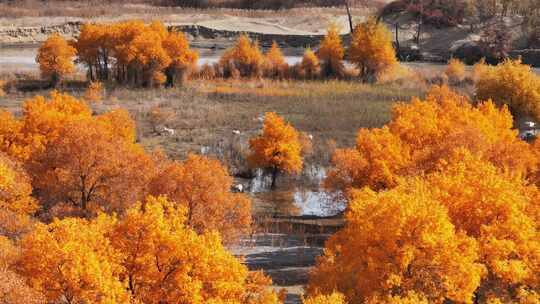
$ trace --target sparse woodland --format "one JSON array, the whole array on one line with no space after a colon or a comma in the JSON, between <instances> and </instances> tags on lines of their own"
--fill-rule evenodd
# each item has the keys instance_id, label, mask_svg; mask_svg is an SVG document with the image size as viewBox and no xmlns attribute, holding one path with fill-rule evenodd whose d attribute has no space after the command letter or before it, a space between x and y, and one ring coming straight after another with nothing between
<instances>
[{"instance_id":1,"label":"sparse woodland","mask_svg":"<svg viewBox=\"0 0 540 304\"><path fill-rule=\"evenodd\" d=\"M173 159L160 150L145 149L138 140L137 125L129 112L120 106L108 111L95 111L111 86L161 90L191 82L220 82L266 78L275 81L350 81L372 88L398 77L400 82L415 81L414 75L398 62L389 30L374 18L355 26L349 46L344 44L334 23L319 47L305 50L301 62L290 67L275 41L266 53L246 35L239 36L234 46L224 52L216 64L197 67L198 56L183 33L169 31L161 22L124 21L110 24L85 24L75 42L51 35L39 49L36 60L43 78L56 90L26 99L18 116L0 109L0 304L31 303L262 304L283 303L284 295L272 288L272 280L262 272L252 271L227 250L253 231L253 207L249 194L231 191L235 183L227 165L210 156L190 153L183 160ZM519 60L504 59L496 66L481 61L469 70L460 60L452 59L425 95L393 103L389 120L383 127L358 129L354 146L333 148L322 186L336 202L345 202L344 226L326 241L324 250L310 274L303 304L454 303L540 303L540 139L522 140L515 127L515 117L524 115L540 121L540 77ZM261 119L263 129L247 141L246 166L270 175L272 190L283 175L299 175L309 164L309 154L318 147L285 116L269 110ZM89 84L80 97L61 91L63 84L76 70L76 64L83 65ZM478 3L473 8L500 15L524 8L523 4L505 0L492 7ZM157 124L172 115L152 107L150 117ZM468 94L459 88L468 81L475 94Z\"/></svg>"}]
</instances>

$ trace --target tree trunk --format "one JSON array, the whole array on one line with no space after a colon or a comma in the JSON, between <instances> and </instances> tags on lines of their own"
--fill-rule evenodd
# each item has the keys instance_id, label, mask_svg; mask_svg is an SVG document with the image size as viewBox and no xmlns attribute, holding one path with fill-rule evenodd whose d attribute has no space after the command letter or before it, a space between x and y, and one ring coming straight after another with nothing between
<instances>
[{"instance_id":1,"label":"tree trunk","mask_svg":"<svg viewBox=\"0 0 540 304\"><path fill-rule=\"evenodd\" d=\"M54 88L58 88L58 87L60 83L60 75L56 72L51 75L51 86Z\"/></svg>"},{"instance_id":2,"label":"tree trunk","mask_svg":"<svg viewBox=\"0 0 540 304\"><path fill-rule=\"evenodd\" d=\"M418 25L416 39L416 44L420 44L420 40L421 32L423 24L423 20L424 8L423 0L420 0L420 11Z\"/></svg>"},{"instance_id":3,"label":"tree trunk","mask_svg":"<svg viewBox=\"0 0 540 304\"><path fill-rule=\"evenodd\" d=\"M276 182L279 171L277 166L274 166L272 169L272 177L271 188L273 191L276 187Z\"/></svg>"},{"instance_id":4,"label":"tree trunk","mask_svg":"<svg viewBox=\"0 0 540 304\"><path fill-rule=\"evenodd\" d=\"M349 2L348 0L344 0L347 12L349 24L351 36L352 34L354 29L353 24L352 18L350 10Z\"/></svg>"},{"instance_id":5,"label":"tree trunk","mask_svg":"<svg viewBox=\"0 0 540 304\"><path fill-rule=\"evenodd\" d=\"M398 56L398 58L401 58L400 51L399 34L399 22L396 22L395 27L395 38L396 48L396 52Z\"/></svg>"}]
</instances>

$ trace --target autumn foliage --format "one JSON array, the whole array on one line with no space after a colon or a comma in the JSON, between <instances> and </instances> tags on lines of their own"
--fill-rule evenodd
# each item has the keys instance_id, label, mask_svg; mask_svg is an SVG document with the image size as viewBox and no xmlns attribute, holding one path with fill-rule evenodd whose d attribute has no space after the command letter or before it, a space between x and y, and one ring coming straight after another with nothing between
<instances>
[{"instance_id":1,"label":"autumn foliage","mask_svg":"<svg viewBox=\"0 0 540 304\"><path fill-rule=\"evenodd\" d=\"M251 153L248 158L251 167L269 170L272 175L272 188L275 187L276 179L279 172L292 174L301 172L303 164L301 153L302 149L299 139L299 135L292 125L285 122L283 118L273 112L268 112L265 116L262 134L253 138L249 142Z\"/></svg>"},{"instance_id":2,"label":"autumn foliage","mask_svg":"<svg viewBox=\"0 0 540 304\"><path fill-rule=\"evenodd\" d=\"M0 153L0 235L15 237L29 230L32 223L32 217L39 207L38 202L32 196L32 191L31 180L22 167L14 161L10 159L5 155Z\"/></svg>"},{"instance_id":3,"label":"autumn foliage","mask_svg":"<svg viewBox=\"0 0 540 304\"><path fill-rule=\"evenodd\" d=\"M305 78L312 79L318 77L320 74L320 62L317 56L312 50L308 48L305 51L300 64L298 68L298 73L301 78Z\"/></svg>"},{"instance_id":4,"label":"autumn foliage","mask_svg":"<svg viewBox=\"0 0 540 304\"><path fill-rule=\"evenodd\" d=\"M175 302L196 303L279 304L278 295L270 288L271 280L259 272L252 272L223 247L223 243L230 243L249 232L251 221L251 205L247 195L230 192L232 178L217 160L191 154L184 162L171 161L160 153L147 154L135 141L135 126L128 113L119 109L94 116L84 102L68 95L53 92L49 98L38 96L25 102L23 116L17 118L2 112L7 123L0 128L1 149L0 160L0 294L2 303L171 303Z\"/></svg>"},{"instance_id":5,"label":"autumn foliage","mask_svg":"<svg viewBox=\"0 0 540 304\"><path fill-rule=\"evenodd\" d=\"M463 303L470 303L475 299L483 303L497 298L501 303L518 302L526 290L529 295L537 292L538 254L538 207L536 202L539 191L518 175L501 169L464 148L456 149L447 160L440 160L434 170L423 178L415 177L402 178L393 189L377 193L367 188L353 191L352 200L347 216L347 227L332 237L312 276L309 288L313 292L330 293L335 290L343 292L352 303L368 300L373 297L406 296L410 291L428 299L430 303L441 303L447 300Z\"/></svg>"},{"instance_id":6,"label":"autumn foliage","mask_svg":"<svg viewBox=\"0 0 540 304\"><path fill-rule=\"evenodd\" d=\"M103 86L101 82L91 82L85 92L84 96L85 100L96 104L101 103L101 102L103 98Z\"/></svg>"},{"instance_id":7,"label":"autumn foliage","mask_svg":"<svg viewBox=\"0 0 540 304\"><path fill-rule=\"evenodd\" d=\"M251 202L243 193L230 193L233 180L225 168L217 160L194 154L190 154L184 162L161 160L158 164L157 172L152 178L148 186L150 195L165 195L170 199L186 209L186 225L199 232L218 231L224 240L228 242L236 240L242 235L250 231L251 219Z\"/></svg>"},{"instance_id":8,"label":"autumn foliage","mask_svg":"<svg viewBox=\"0 0 540 304\"><path fill-rule=\"evenodd\" d=\"M317 266L312 273L308 290L311 295L329 295L336 291L341 292L350 303L441 303L449 301L459 303L511 303L538 300L538 238L539 234L537 198L540 193L536 185L538 158L535 144L530 145L518 139L510 113L505 106L498 108L490 100L473 106L468 99L455 93L444 87L434 87L424 100L414 99L409 103L394 106L392 119L383 129L359 130L356 149L338 150L333 159L334 168L329 172L326 185L349 199L345 228L336 234L327 242L324 256L318 260Z\"/></svg>"},{"instance_id":9,"label":"autumn foliage","mask_svg":"<svg viewBox=\"0 0 540 304\"><path fill-rule=\"evenodd\" d=\"M266 77L275 78L283 78L287 75L288 69L288 65L278 44L274 40L272 45L265 55L264 73Z\"/></svg>"},{"instance_id":10,"label":"autumn foliage","mask_svg":"<svg viewBox=\"0 0 540 304\"><path fill-rule=\"evenodd\" d=\"M236 77L258 77L262 76L265 58L261 51L257 42L252 42L247 35L243 34L239 36L239 37L235 45L224 53L221 57L219 61L220 64L224 70L225 76ZM277 48L272 56L276 58Z\"/></svg>"},{"instance_id":11,"label":"autumn foliage","mask_svg":"<svg viewBox=\"0 0 540 304\"><path fill-rule=\"evenodd\" d=\"M96 80L105 81L113 79L120 83L142 86L154 86L166 83L171 87L181 81L183 77L195 64L198 58L198 53L190 49L189 43L183 33L169 32L162 23L156 22L146 25L141 21L126 21L110 24L86 24L81 27L81 33L75 44L78 54L78 60L87 66L90 80Z\"/></svg>"},{"instance_id":12,"label":"autumn foliage","mask_svg":"<svg viewBox=\"0 0 540 304\"><path fill-rule=\"evenodd\" d=\"M465 66L465 64L458 59L453 58L449 60L447 67L444 73L448 78L448 80L452 83L458 83L464 80L466 75Z\"/></svg>"},{"instance_id":13,"label":"autumn foliage","mask_svg":"<svg viewBox=\"0 0 540 304\"><path fill-rule=\"evenodd\" d=\"M391 33L382 23L376 22L376 20L371 19L356 26L352 34L351 43L349 50L349 60L357 66L360 72L360 76L363 81L375 81L377 76L387 71L398 64L395 51L392 42Z\"/></svg>"},{"instance_id":14,"label":"autumn foliage","mask_svg":"<svg viewBox=\"0 0 540 304\"><path fill-rule=\"evenodd\" d=\"M51 303L65 298L74 303L156 303L161 302L170 303L180 300L185 303L222 303L226 301L249 304L254 303L266 304L277 303L277 295L267 288L270 281L259 273L252 273L222 247L219 236L213 233L198 234L184 225L185 209L170 202L163 197L158 198L150 197L142 204L137 204L127 210L125 215L119 218L102 214L92 220L73 218L55 221L49 225L41 224L21 240L21 253L17 263L16 271L27 278L31 287L44 294Z\"/></svg>"},{"instance_id":15,"label":"autumn foliage","mask_svg":"<svg viewBox=\"0 0 540 304\"><path fill-rule=\"evenodd\" d=\"M318 295L308 298L303 301L303 304L344 304L346 303L343 295L339 293L335 292L329 295Z\"/></svg>"},{"instance_id":16,"label":"autumn foliage","mask_svg":"<svg viewBox=\"0 0 540 304\"><path fill-rule=\"evenodd\" d=\"M400 177L419 175L433 171L440 160L448 159L455 149L465 148L489 161L498 167L510 169L525 175L536 171L537 160L529 145L517 138L517 131L513 129L513 119L507 108L497 108L494 103L489 101L473 106L467 98L451 91L446 87L434 87L423 100L414 97L410 103L398 103L393 108L392 120L383 128L358 130L355 149L338 149L332 158L333 167L328 174L325 184L328 188L345 192L352 187L359 188L367 186L375 190L391 188L398 184Z\"/></svg>"},{"instance_id":17,"label":"autumn foliage","mask_svg":"<svg viewBox=\"0 0 540 304\"><path fill-rule=\"evenodd\" d=\"M343 63L343 59L345 51L342 45L342 42L338 26L333 23L328 26L326 35L321 43L317 54L319 59L321 62L321 73L325 76L335 77L339 77L343 76L343 72L344 68Z\"/></svg>"},{"instance_id":18,"label":"autumn foliage","mask_svg":"<svg viewBox=\"0 0 540 304\"><path fill-rule=\"evenodd\" d=\"M135 142L135 125L128 112L120 109L94 115L85 103L66 94L52 93L50 98L38 96L25 102L23 116L17 119L7 113L0 112L7 123L0 128L0 146L3 152L21 161L28 172L35 195L43 209L43 216L47 218L73 216L93 217L100 212L116 212L121 214L134 203L143 199L147 194L164 195L186 207L188 212L188 225L199 232L218 230L226 241L236 240L240 234L248 230L251 220L249 199L243 195L230 193L232 179L224 167L217 160L191 155L182 163L169 161L163 156L158 157L149 154Z\"/></svg>"},{"instance_id":19,"label":"autumn foliage","mask_svg":"<svg viewBox=\"0 0 540 304\"><path fill-rule=\"evenodd\" d=\"M76 49L72 46L63 38L58 34L53 34L42 44L38 50L38 53L36 57L36 61L39 65L42 76L51 80L51 83L55 86L61 81L64 76L71 74L75 71L75 66L73 61L76 54Z\"/></svg>"},{"instance_id":20,"label":"autumn foliage","mask_svg":"<svg viewBox=\"0 0 540 304\"><path fill-rule=\"evenodd\" d=\"M515 115L531 115L536 119L540 119L540 77L534 73L529 65L522 64L519 60L507 60L494 67L485 66L479 73L476 82L476 94L478 99L483 100L491 99L499 105L506 104Z\"/></svg>"}]
</instances>

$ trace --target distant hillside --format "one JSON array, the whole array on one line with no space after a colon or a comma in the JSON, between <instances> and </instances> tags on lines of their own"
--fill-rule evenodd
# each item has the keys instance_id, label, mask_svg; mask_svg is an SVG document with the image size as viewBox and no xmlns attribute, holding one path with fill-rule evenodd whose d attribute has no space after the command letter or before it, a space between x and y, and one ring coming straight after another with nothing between
<instances>
[{"instance_id":1,"label":"distant hillside","mask_svg":"<svg viewBox=\"0 0 540 304\"><path fill-rule=\"evenodd\" d=\"M380 10L379 18L385 22L393 32L397 48L406 56L420 57L424 60L444 61L451 57L457 57L463 59L469 63L473 63L483 57L495 62L507 57L513 57L522 56L536 65L540 64L536 49L540 48L540 1L510 1L450 0L446 1L428 0L397 0L389 3Z\"/></svg>"}]
</instances>

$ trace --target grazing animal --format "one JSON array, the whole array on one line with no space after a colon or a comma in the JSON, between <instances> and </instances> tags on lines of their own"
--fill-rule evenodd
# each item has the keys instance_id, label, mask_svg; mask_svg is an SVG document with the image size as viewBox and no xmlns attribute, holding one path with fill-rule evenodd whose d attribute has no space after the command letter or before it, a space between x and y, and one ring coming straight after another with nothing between
<instances>
[{"instance_id":1,"label":"grazing animal","mask_svg":"<svg viewBox=\"0 0 540 304\"><path fill-rule=\"evenodd\" d=\"M243 184L235 184L237 185L233 185L233 192L244 192L244 188Z\"/></svg>"},{"instance_id":2,"label":"grazing animal","mask_svg":"<svg viewBox=\"0 0 540 304\"><path fill-rule=\"evenodd\" d=\"M171 136L175 135L175 130L171 128L167 128L166 126L158 126L156 129L157 133L160 135L167 135Z\"/></svg>"}]
</instances>

